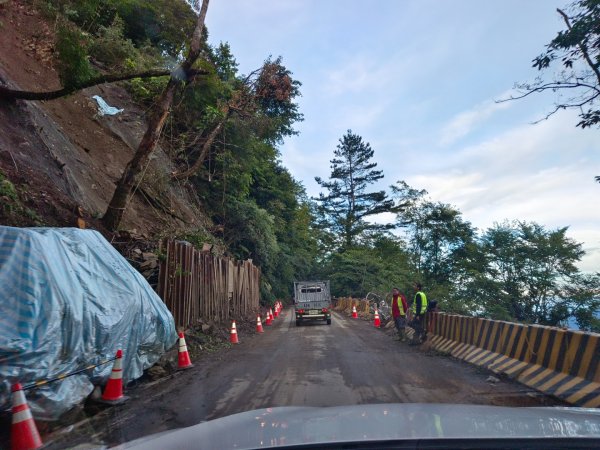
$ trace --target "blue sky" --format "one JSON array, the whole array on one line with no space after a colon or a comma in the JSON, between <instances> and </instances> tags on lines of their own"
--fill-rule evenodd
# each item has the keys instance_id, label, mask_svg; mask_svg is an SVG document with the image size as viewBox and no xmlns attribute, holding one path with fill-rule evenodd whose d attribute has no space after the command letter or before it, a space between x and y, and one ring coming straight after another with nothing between
<instances>
[{"instance_id":1,"label":"blue sky","mask_svg":"<svg viewBox=\"0 0 600 450\"><path fill-rule=\"evenodd\" d=\"M473 225L482 230L503 219L535 221L551 228L570 226L569 236L583 243L587 253L579 267L587 271L600 271L600 185L592 179L600 173L600 156L596 144L600 130L578 130L576 113L566 111L536 125L531 123L545 116L557 98L552 95L542 95L515 102L498 104L493 101L508 96L515 82L532 80L537 74L530 62L564 26L555 8L567 6L568 1L540 0L515 1L449 0L320 0L212 0L206 18L212 44L228 41L243 74L257 68L269 55L282 56L285 64L303 84L300 106L306 120L298 125L299 136L288 138L281 148L282 163L304 184L309 195L317 195L320 190L313 177L329 177L330 161L338 141L348 129L362 136L375 149L375 158L385 175L383 187L403 179L415 188L426 189L432 199L456 205Z\"/></svg>"}]
</instances>

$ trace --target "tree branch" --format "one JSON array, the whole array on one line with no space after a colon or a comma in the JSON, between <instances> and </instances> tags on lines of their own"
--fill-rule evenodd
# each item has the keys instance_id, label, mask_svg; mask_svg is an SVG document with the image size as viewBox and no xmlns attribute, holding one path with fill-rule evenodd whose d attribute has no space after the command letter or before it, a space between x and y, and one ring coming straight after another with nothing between
<instances>
[{"instance_id":1,"label":"tree branch","mask_svg":"<svg viewBox=\"0 0 600 450\"><path fill-rule=\"evenodd\" d=\"M10 101L19 99L26 100L51 100L66 96L80 90L102 84L130 80L136 78L147 78L169 76L171 71L164 69L156 69L143 72L130 74L111 74L98 76L78 85L53 91L39 92L16 90L11 89L4 86L0 86L0 99L10 100ZM194 69L187 72L192 76L209 74L207 71Z\"/></svg>"},{"instance_id":2,"label":"tree branch","mask_svg":"<svg viewBox=\"0 0 600 450\"><path fill-rule=\"evenodd\" d=\"M598 68L593 63L585 46L580 42L577 44L586 62L595 74L598 80L598 83L600 83L600 72ZM562 9L557 8L557 12L562 16L567 27L569 31L572 31L572 26L571 26L569 18L566 13L561 10Z\"/></svg>"},{"instance_id":3,"label":"tree branch","mask_svg":"<svg viewBox=\"0 0 600 450\"><path fill-rule=\"evenodd\" d=\"M555 105L554 109L550 112L543 118L532 122L532 124L536 124L540 123L545 120L546 120L559 111L574 108L581 108L585 105L592 102L600 96L600 92L594 95L594 96L579 103L574 103ZM573 100L575 99L570 99Z\"/></svg>"},{"instance_id":4,"label":"tree branch","mask_svg":"<svg viewBox=\"0 0 600 450\"><path fill-rule=\"evenodd\" d=\"M182 172L176 172L172 174L172 179L176 180L180 180L189 177L197 172L200 168L204 162L213 143L218 134L229 117L230 113L229 110L222 119L218 123L215 127L209 134L207 138L202 147L200 154L194 164L188 169Z\"/></svg>"}]
</instances>

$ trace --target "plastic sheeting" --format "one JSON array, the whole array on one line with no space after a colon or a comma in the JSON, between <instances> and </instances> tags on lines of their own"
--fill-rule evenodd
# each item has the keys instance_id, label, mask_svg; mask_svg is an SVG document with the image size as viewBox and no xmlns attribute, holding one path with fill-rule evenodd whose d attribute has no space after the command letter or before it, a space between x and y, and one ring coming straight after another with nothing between
<instances>
[{"instance_id":1,"label":"plastic sheeting","mask_svg":"<svg viewBox=\"0 0 600 450\"><path fill-rule=\"evenodd\" d=\"M108 105L105 100L101 97L97 95L95 95L91 98L95 99L98 104L99 113L101 116L106 115L116 115L124 111L124 109L121 109Z\"/></svg>"},{"instance_id":2,"label":"plastic sheeting","mask_svg":"<svg viewBox=\"0 0 600 450\"><path fill-rule=\"evenodd\" d=\"M10 387L16 380L24 385L43 379L58 376L113 357L118 349L123 349L123 375L125 383L137 378L177 341L174 320L167 308L141 275L97 232L93 230L36 228L25 229L0 226L0 404L3 409L10 407ZM25 392L35 418L53 420L86 398L92 392L94 384L104 384L110 374L112 363Z\"/></svg>"}]
</instances>

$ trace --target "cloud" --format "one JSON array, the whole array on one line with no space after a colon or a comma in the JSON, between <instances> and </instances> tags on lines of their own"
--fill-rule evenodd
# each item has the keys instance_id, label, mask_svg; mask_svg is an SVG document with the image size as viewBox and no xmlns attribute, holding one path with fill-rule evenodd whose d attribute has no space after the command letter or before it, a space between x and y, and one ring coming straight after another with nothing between
<instances>
[{"instance_id":1,"label":"cloud","mask_svg":"<svg viewBox=\"0 0 600 450\"><path fill-rule=\"evenodd\" d=\"M407 182L415 187L427 189L433 199L452 204L462 211L464 217L481 230L505 219L514 220L535 221L549 228L569 227L568 235L583 243L588 254L583 259L580 268L587 270L600 270L600 230L597 226L600 221L600 210L596 207L600 194L600 187L592 178L600 172L600 155L596 154L595 134L574 128L573 119L569 114L562 114L536 126L528 125L517 126L501 134L468 147L448 158L441 158L439 162L422 173L408 177Z\"/></svg>"},{"instance_id":2,"label":"cloud","mask_svg":"<svg viewBox=\"0 0 600 450\"><path fill-rule=\"evenodd\" d=\"M384 101L380 103L373 103L362 105L354 105L339 112L331 121L334 129L337 129L344 134L348 128L359 134L363 133L369 128L377 122L380 117L386 112L387 105ZM368 143L369 141L368 136L363 136ZM331 153L334 153L332 148Z\"/></svg>"},{"instance_id":3,"label":"cloud","mask_svg":"<svg viewBox=\"0 0 600 450\"><path fill-rule=\"evenodd\" d=\"M355 55L337 67L325 72L323 77L324 81L323 89L326 95L337 96L344 94L361 93L368 89L374 91L381 88L382 84L385 84L391 80L391 71L389 65L377 64L364 55Z\"/></svg>"},{"instance_id":4,"label":"cloud","mask_svg":"<svg viewBox=\"0 0 600 450\"><path fill-rule=\"evenodd\" d=\"M327 180L330 174L330 160L333 156L333 149L337 143L331 143L325 147L326 151L315 152L314 149L305 149L298 139L288 139L281 153L282 164L287 168L295 179L303 181L307 190L308 195L316 195L321 189L314 180L315 175Z\"/></svg>"},{"instance_id":5,"label":"cloud","mask_svg":"<svg viewBox=\"0 0 600 450\"><path fill-rule=\"evenodd\" d=\"M453 117L443 128L441 132L440 145L445 146L452 144L463 137L469 134L478 125L483 123L498 111L509 108L512 104L509 102L497 103L492 100L488 100L477 105L471 109L460 113ZM506 94L503 94L497 98L506 98Z\"/></svg>"}]
</instances>

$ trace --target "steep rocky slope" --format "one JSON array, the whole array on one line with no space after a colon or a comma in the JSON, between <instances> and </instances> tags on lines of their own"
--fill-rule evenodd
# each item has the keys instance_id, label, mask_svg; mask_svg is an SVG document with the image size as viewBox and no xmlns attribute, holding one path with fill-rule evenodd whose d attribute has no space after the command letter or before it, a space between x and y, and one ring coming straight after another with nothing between
<instances>
[{"instance_id":1,"label":"steep rocky slope","mask_svg":"<svg viewBox=\"0 0 600 450\"><path fill-rule=\"evenodd\" d=\"M0 224L26 226L37 225L74 226L80 213L91 226L99 227L98 219L105 210L116 183L145 130L145 111L135 104L123 86L105 84L56 100L41 102L0 102L0 171L16 190L16 198L11 191L11 185L4 181L0 194ZM0 6L0 83L23 90L51 90L61 86L54 66L54 27L26 1L16 0ZM121 228L148 237L180 233L208 226L196 196L183 184L170 182L169 175L173 170L170 159L163 149L157 148L128 206ZM109 104L125 110L117 116L100 116L93 95L101 95Z\"/></svg>"}]
</instances>

